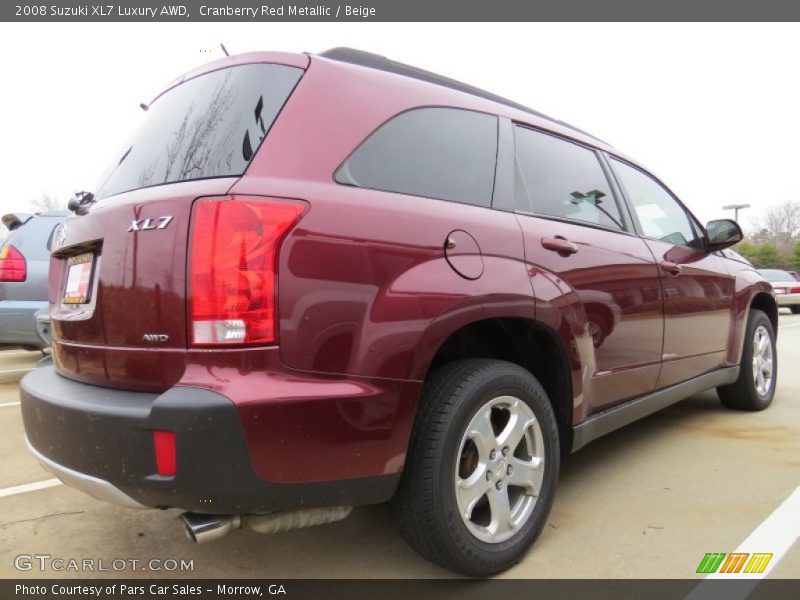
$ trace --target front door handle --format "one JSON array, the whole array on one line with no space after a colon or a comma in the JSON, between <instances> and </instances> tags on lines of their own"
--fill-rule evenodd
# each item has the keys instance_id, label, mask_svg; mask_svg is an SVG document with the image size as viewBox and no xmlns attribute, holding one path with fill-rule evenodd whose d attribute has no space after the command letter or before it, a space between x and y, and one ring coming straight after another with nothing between
<instances>
[{"instance_id":1,"label":"front door handle","mask_svg":"<svg viewBox=\"0 0 800 600\"><path fill-rule=\"evenodd\" d=\"M561 255L565 256L574 254L578 252L578 247L573 243L562 236L557 235L552 238L542 238L541 243L543 247L549 250L554 251Z\"/></svg>"},{"instance_id":2,"label":"front door handle","mask_svg":"<svg viewBox=\"0 0 800 600\"><path fill-rule=\"evenodd\" d=\"M670 261L663 261L659 263L660 268L674 276L680 275L682 271L682 266Z\"/></svg>"}]
</instances>

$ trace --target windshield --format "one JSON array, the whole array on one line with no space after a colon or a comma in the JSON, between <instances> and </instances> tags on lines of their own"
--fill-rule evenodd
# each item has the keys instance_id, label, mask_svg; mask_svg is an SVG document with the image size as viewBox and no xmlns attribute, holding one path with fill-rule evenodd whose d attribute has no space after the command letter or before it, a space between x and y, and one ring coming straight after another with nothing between
<instances>
[{"instance_id":1,"label":"windshield","mask_svg":"<svg viewBox=\"0 0 800 600\"><path fill-rule=\"evenodd\" d=\"M142 127L135 135L97 194L101 198L140 188L174 182L215 177L238 176L243 172L303 73L303 69L273 64L249 64L214 71L194 78L171 89L154 102Z\"/></svg>"},{"instance_id":2,"label":"windshield","mask_svg":"<svg viewBox=\"0 0 800 600\"><path fill-rule=\"evenodd\" d=\"M779 282L794 281L794 277L789 273L785 271L781 270L771 269L759 270L759 272L767 281L774 282Z\"/></svg>"}]
</instances>

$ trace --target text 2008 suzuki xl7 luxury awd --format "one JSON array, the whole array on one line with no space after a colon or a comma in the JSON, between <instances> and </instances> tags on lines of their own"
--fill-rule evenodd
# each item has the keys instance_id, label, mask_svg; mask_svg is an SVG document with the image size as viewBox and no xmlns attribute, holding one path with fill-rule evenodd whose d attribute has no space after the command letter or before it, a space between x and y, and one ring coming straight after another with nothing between
<instances>
[{"instance_id":1,"label":"text 2008 suzuki xl7 luxury awd","mask_svg":"<svg viewBox=\"0 0 800 600\"><path fill-rule=\"evenodd\" d=\"M243 525L264 532L333 521L345 517L354 505L391 501L404 538L428 559L463 574L489 575L517 563L541 531L554 499L561 454L699 391L716 388L724 406L759 411L771 403L776 385L776 304L769 284L726 249L742 238L735 221L716 220L703 227L665 185L630 158L580 130L475 88L370 54L338 48L319 55L257 53L226 58L184 75L152 102L144 125L97 190L55 234L50 273L53 356L22 380L22 409L29 448L47 468L64 481L98 498L130 507L179 507L191 538L205 542Z\"/></svg>"}]
</instances>

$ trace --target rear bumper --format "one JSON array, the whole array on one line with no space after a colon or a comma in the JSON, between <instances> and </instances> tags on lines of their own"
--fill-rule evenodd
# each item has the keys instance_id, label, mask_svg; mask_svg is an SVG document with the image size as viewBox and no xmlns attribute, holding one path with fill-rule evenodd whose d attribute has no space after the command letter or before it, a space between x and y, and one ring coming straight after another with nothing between
<instances>
[{"instance_id":1,"label":"rear bumper","mask_svg":"<svg viewBox=\"0 0 800 600\"><path fill-rule=\"evenodd\" d=\"M51 460L34 448L26 436L25 441L29 450L46 470L54 475L64 483L85 493L99 500L131 508L147 508L133 499L107 481L70 469Z\"/></svg>"},{"instance_id":2,"label":"rear bumper","mask_svg":"<svg viewBox=\"0 0 800 600\"><path fill-rule=\"evenodd\" d=\"M235 406L226 396L210 390L190 387L174 387L161 394L133 392L93 386L70 380L57 374L52 362L47 360L20 382L22 414L29 446L44 467L68 484L100 499L131 507L175 507L195 512L242 514L269 512L304 507L364 504L386 501L391 497L399 479L398 474L310 483L273 483L260 478L253 469L242 426ZM157 474L152 438L152 430L167 430L176 432L177 470L175 476L165 477Z\"/></svg>"},{"instance_id":3,"label":"rear bumper","mask_svg":"<svg viewBox=\"0 0 800 600\"><path fill-rule=\"evenodd\" d=\"M10 344L32 346L39 348L45 347L45 345L36 333L35 312L49 304L45 301L28 301L0 300L0 344Z\"/></svg>"},{"instance_id":4,"label":"rear bumper","mask_svg":"<svg viewBox=\"0 0 800 600\"><path fill-rule=\"evenodd\" d=\"M35 331L39 339L45 347L49 347L52 345L51 322L49 311L49 305L46 306L36 312L34 316Z\"/></svg>"}]
</instances>

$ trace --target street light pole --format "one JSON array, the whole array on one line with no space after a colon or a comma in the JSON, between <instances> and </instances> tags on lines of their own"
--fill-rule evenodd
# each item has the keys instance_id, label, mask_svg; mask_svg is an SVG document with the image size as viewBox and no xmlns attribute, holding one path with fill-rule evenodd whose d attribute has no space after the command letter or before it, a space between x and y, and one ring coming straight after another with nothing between
<instances>
[{"instance_id":1,"label":"street light pole","mask_svg":"<svg viewBox=\"0 0 800 600\"><path fill-rule=\"evenodd\" d=\"M750 204L746 204L736 204L726 205L722 207L725 210L734 210L734 219L738 224L738 213L740 209L750 208L751 206Z\"/></svg>"}]
</instances>

